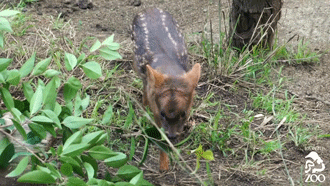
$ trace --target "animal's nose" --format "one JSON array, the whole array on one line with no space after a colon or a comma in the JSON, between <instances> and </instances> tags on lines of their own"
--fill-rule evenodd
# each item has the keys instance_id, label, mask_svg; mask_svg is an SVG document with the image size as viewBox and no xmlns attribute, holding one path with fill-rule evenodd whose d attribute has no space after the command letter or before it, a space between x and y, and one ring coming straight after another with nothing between
<instances>
[{"instance_id":1,"label":"animal's nose","mask_svg":"<svg viewBox=\"0 0 330 186\"><path fill-rule=\"evenodd\" d=\"M173 143L175 143L177 140L177 136L174 132L174 134L170 134L169 132L168 136L169 140Z\"/></svg>"}]
</instances>

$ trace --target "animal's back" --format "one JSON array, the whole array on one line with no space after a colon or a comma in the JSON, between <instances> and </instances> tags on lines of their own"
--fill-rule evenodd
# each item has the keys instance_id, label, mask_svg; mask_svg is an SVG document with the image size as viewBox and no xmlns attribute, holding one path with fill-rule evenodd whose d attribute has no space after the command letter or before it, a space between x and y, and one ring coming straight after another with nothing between
<instances>
[{"instance_id":1,"label":"animal's back","mask_svg":"<svg viewBox=\"0 0 330 186\"><path fill-rule=\"evenodd\" d=\"M188 56L183 36L179 29L178 25L169 13L159 9L156 8L147 10L143 13L136 16L133 21L133 33L132 37L135 44L135 52L134 61L136 69L141 76L145 76L146 70L145 64L149 64L153 68L164 74L176 76L179 76L183 74L187 71L187 66Z\"/></svg>"}]
</instances>

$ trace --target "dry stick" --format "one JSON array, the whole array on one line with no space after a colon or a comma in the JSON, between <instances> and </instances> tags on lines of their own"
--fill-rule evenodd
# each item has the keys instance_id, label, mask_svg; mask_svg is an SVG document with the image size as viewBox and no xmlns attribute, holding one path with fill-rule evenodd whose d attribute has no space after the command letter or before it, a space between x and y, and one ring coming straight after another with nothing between
<instances>
[{"instance_id":1,"label":"dry stick","mask_svg":"<svg viewBox=\"0 0 330 186\"><path fill-rule=\"evenodd\" d=\"M15 138L6 132L2 129L0 129L0 132L4 134L12 140L19 144L19 145L23 147L29 152L35 156L40 162L45 163L45 161L43 160L33 152L34 151L30 149L24 144L20 141Z\"/></svg>"},{"instance_id":2,"label":"dry stick","mask_svg":"<svg viewBox=\"0 0 330 186\"><path fill-rule=\"evenodd\" d=\"M281 48L285 46L296 36L298 35L296 34L294 35L290 38L289 38L287 42L281 46L276 48L271 54L269 54L263 63L264 64L266 64L273 55L275 55L276 52Z\"/></svg>"},{"instance_id":3,"label":"dry stick","mask_svg":"<svg viewBox=\"0 0 330 186\"><path fill-rule=\"evenodd\" d=\"M166 141L169 145L170 147L181 160L181 161L186 162L177 150L164 133L158 126L154 121L155 120L152 120L150 116L136 99L134 98L124 90L123 91L120 87L119 89L120 89L131 99L135 102L140 109L146 114L144 114L147 118L157 129L160 133L161 135ZM202 180L199 175L195 174L194 175L202 185L205 185L203 181ZM193 170L189 165L185 163L185 165L189 170L192 174ZM185 169L181 163L179 163L180 166Z\"/></svg>"},{"instance_id":4,"label":"dry stick","mask_svg":"<svg viewBox=\"0 0 330 186\"><path fill-rule=\"evenodd\" d=\"M288 44L293 38L297 36L297 34L293 35L291 38L290 37L286 43L279 47L278 47L269 54L264 61L263 63L262 61L262 64L266 64L270 59L271 57L275 55L277 51ZM247 66L245 66L245 65L236 70L235 73L239 72L247 68L255 65L259 65L261 63L256 63L258 64L254 64Z\"/></svg>"}]
</instances>

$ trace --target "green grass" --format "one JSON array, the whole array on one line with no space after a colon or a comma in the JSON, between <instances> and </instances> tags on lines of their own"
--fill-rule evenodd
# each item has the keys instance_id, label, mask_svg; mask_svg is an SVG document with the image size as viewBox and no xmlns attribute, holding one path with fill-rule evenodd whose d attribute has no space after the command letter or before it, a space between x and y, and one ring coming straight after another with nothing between
<instances>
[{"instance_id":1,"label":"green grass","mask_svg":"<svg viewBox=\"0 0 330 186\"><path fill-rule=\"evenodd\" d=\"M281 99L274 96L275 92L274 91L276 90L272 90L266 94L261 93L257 93L254 97L252 95L253 105L255 108L264 110L266 113L275 115L276 121L276 122L280 122L285 116L286 118L286 122L288 123L292 123L298 120L300 116L298 112L294 110L292 105L294 100L294 97L289 97L286 90L285 95L285 99Z\"/></svg>"},{"instance_id":2,"label":"green grass","mask_svg":"<svg viewBox=\"0 0 330 186\"><path fill-rule=\"evenodd\" d=\"M315 63L319 61L320 55L319 53L311 51L307 42L300 40L295 48L288 44L279 46L276 39L273 50L254 47L250 51L239 54L233 49L229 47L224 42L220 45L204 35L196 33L202 37L201 45L190 46L189 51L198 55L203 55L206 59L207 63L204 67L210 69L208 72L208 77L220 76L227 77L233 80L234 83L230 90L238 93L243 90L234 85L236 82L245 81L253 84L257 84L259 88L254 88L250 93L250 99L252 103L252 110L245 109L238 113L233 113L228 105L217 97L215 91L209 91L207 95L196 98L203 100L201 106L194 111L201 112L209 116L209 121L200 123L193 132L194 148L198 145L207 143L214 150L219 150L225 155L229 152L239 155L242 151L251 152L246 155L251 158L257 153L268 156L282 148L283 145L291 141L297 146L302 146L309 140L313 133L313 130L308 130L297 126L305 117L294 108L295 97L290 95L283 86L287 81L281 74L284 65ZM274 118L270 123L274 128L268 134L260 130L256 130L251 126L255 122L253 116L262 113L268 116L273 114ZM277 139L275 131L280 129L276 127L282 122L289 126L280 132L288 135L281 142ZM237 140L241 142L241 148L234 147L228 142ZM222 32L220 40L224 41L224 35ZM268 139L271 132L272 138ZM226 111L222 110L225 106Z\"/></svg>"}]
</instances>

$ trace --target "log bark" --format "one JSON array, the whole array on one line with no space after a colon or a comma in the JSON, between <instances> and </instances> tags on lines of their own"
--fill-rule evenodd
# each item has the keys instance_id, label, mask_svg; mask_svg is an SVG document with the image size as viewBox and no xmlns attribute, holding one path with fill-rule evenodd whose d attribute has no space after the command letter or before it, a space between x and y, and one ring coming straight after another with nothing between
<instances>
[{"instance_id":1,"label":"log bark","mask_svg":"<svg viewBox=\"0 0 330 186\"><path fill-rule=\"evenodd\" d=\"M259 44L263 47L272 47L275 31L279 20L281 16L282 0L233 0L231 9L230 18L230 27L229 36L232 37L231 42L231 46L241 49L245 46L250 44L251 47L255 45Z\"/></svg>"}]
</instances>

